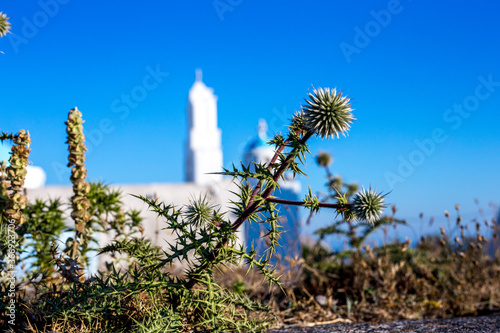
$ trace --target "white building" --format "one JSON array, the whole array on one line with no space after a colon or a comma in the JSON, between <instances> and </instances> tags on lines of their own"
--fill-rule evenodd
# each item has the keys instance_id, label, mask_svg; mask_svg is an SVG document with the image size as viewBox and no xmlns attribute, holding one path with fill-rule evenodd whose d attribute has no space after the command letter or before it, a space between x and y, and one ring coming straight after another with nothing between
<instances>
[{"instance_id":1,"label":"white building","mask_svg":"<svg viewBox=\"0 0 500 333\"><path fill-rule=\"evenodd\" d=\"M201 185L204 184L216 183L222 181L222 176L210 173L222 171L223 161L223 157L221 143L221 131L217 126L217 96L215 96L212 89L207 87L202 81L202 75L201 70L196 70L196 80L189 92L187 111L188 115L188 128L189 134L186 149L186 181Z\"/></svg>"}]
</instances>

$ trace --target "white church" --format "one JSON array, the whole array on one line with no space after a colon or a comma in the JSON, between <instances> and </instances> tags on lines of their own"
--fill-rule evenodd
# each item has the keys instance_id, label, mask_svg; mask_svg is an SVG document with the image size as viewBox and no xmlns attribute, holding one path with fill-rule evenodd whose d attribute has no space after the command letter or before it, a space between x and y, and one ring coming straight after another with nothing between
<instances>
[{"instance_id":1,"label":"white church","mask_svg":"<svg viewBox=\"0 0 500 333\"><path fill-rule=\"evenodd\" d=\"M214 204L220 205L222 211L228 211L230 202L237 199L231 192L237 190L231 178L212 173L223 171L223 154L221 142L222 133L217 124L217 98L212 88L207 87L202 80L201 70L197 70L195 82L189 91L187 103L188 133L185 150L185 182L175 183L122 184L110 186L121 189L124 204L129 208L140 210L143 218L144 236L151 239L155 245L164 246L166 241L174 241L174 236L164 229L164 222L149 210L145 203L127 193L156 198L167 204L173 204L179 207L188 204L189 200L206 194ZM60 198L67 201L72 195L72 185L45 185L45 173L41 168L30 166L28 172L26 183L28 198L31 201L37 198L43 199ZM299 209L295 206L286 207L280 205L281 224L286 232L282 234L280 256L299 254L299 234L300 218ZM254 162L269 162L274 154L273 148L268 146L267 125L264 120L259 120L257 135L247 143L243 158L245 164L250 165ZM239 239L248 245L253 241L258 250L263 250L263 242L258 239L267 232L264 225L255 223L250 226L248 222L238 230ZM284 199L299 200L301 187L299 182L288 176L280 185L280 193L276 195ZM0 160L8 160L10 147L4 143L0 148ZM110 238L103 235L98 242L102 246L109 242Z\"/></svg>"}]
</instances>

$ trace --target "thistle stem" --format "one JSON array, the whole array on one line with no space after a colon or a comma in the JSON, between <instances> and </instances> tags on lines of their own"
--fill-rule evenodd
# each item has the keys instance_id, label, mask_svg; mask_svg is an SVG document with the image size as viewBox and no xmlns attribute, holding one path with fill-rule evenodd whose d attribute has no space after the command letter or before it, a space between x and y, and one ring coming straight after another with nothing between
<instances>
[{"instance_id":1,"label":"thistle stem","mask_svg":"<svg viewBox=\"0 0 500 333\"><path fill-rule=\"evenodd\" d=\"M258 207L258 204L254 202L260 184L257 184L247 207L241 216L233 223L232 228L235 232L239 228L244 221L253 213L255 212ZM292 160L296 157L294 153L298 152L296 147L288 156L284 162L279 168L276 172L273 178L273 182L277 182L284 172ZM274 191L275 187L274 186L266 189L262 196L263 199L267 200ZM277 159L279 155L283 150L286 144L285 142L276 152L273 158L270 163L270 167ZM303 144L314 134L308 131L300 141L301 144Z\"/></svg>"},{"instance_id":2,"label":"thistle stem","mask_svg":"<svg viewBox=\"0 0 500 333\"><path fill-rule=\"evenodd\" d=\"M292 142L292 138L288 138L283 144L279 146L270 162L269 163L268 168L269 172L273 167L274 162L275 163L279 156L290 142ZM255 187L250 198L247 208L251 206L252 205L259 190L261 185L260 181ZM297 136L300 132L300 130L296 130L295 133Z\"/></svg>"},{"instance_id":3,"label":"thistle stem","mask_svg":"<svg viewBox=\"0 0 500 333\"><path fill-rule=\"evenodd\" d=\"M260 203L254 202L261 185L257 184L246 208L238 219L231 226L232 231L235 232L246 220L250 216L258 209ZM212 253L207 257L208 261L199 267L198 271L200 272L206 269L210 263L216 259L222 250L227 244L229 238L224 237L217 245ZM291 161L295 158L299 148L294 148L275 173L272 181L277 182L287 168ZM281 153L292 139L288 139L285 143L278 148L269 165L269 170L276 161ZM262 196L263 199L267 200L272 193L274 192L275 186L271 186L265 190ZM190 289L198 282L193 275L186 283L186 288ZM304 135L300 141L302 145L314 134L310 131Z\"/></svg>"},{"instance_id":4,"label":"thistle stem","mask_svg":"<svg viewBox=\"0 0 500 333\"><path fill-rule=\"evenodd\" d=\"M270 202L288 205L301 206L305 206L304 202L300 201L295 201L276 198L267 198L266 200ZM338 209L345 208L351 206L353 205L351 204L347 204L343 205L339 204L334 204L322 202L321 201L318 205L323 208L329 208Z\"/></svg>"},{"instance_id":5,"label":"thistle stem","mask_svg":"<svg viewBox=\"0 0 500 333\"><path fill-rule=\"evenodd\" d=\"M330 179L332 176L330 169L328 166L324 166L327 176L327 179Z\"/></svg>"}]
</instances>

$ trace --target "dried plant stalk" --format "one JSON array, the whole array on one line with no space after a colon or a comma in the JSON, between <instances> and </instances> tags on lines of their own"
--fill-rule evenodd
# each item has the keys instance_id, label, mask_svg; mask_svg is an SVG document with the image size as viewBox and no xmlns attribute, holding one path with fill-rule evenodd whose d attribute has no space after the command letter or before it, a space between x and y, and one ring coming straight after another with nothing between
<instances>
[{"instance_id":1,"label":"dried plant stalk","mask_svg":"<svg viewBox=\"0 0 500 333\"><path fill-rule=\"evenodd\" d=\"M72 167L70 179L73 185L73 195L71 199L72 207L72 211L71 216L75 223L76 232L70 253L72 258L79 258L80 263L82 268L80 277L83 279L83 261L78 250L79 238L81 235L85 235L85 225L91 219L88 210L90 203L87 196L90 190L90 185L85 180L87 173L85 166L85 151L87 151L84 143L85 139L83 131L83 122L81 113L76 107L69 111L68 118L66 123L67 141L69 153L68 160L68 167Z\"/></svg>"},{"instance_id":2,"label":"dried plant stalk","mask_svg":"<svg viewBox=\"0 0 500 333\"><path fill-rule=\"evenodd\" d=\"M9 185L7 175L7 168L6 161L0 161L0 223L4 217L5 211L7 207L8 194L7 190Z\"/></svg>"},{"instance_id":3,"label":"dried plant stalk","mask_svg":"<svg viewBox=\"0 0 500 333\"><path fill-rule=\"evenodd\" d=\"M27 203L27 199L24 193L24 183L27 172L28 160L31 149L28 148L31 142L29 132L22 130L17 134L11 138L15 144L11 149L10 165L7 169L7 176L10 182L10 193L8 194L7 207L5 214L8 220L14 220L16 225L20 225L24 223L26 219L23 213Z\"/></svg>"}]
</instances>

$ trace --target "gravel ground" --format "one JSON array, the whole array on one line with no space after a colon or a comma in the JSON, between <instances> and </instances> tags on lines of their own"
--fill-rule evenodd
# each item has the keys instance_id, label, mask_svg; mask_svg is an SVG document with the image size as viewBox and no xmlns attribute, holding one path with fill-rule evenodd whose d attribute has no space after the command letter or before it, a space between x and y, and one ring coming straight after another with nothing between
<instances>
[{"instance_id":1,"label":"gravel ground","mask_svg":"<svg viewBox=\"0 0 500 333\"><path fill-rule=\"evenodd\" d=\"M305 328L296 327L277 329L269 331L276 333L283 333L336 332L376 333L397 332L416 332L420 333L427 332L434 332L438 333L453 332L475 333L490 332L500 333L500 313L499 315L442 319L416 320L404 320L391 322L379 323L328 324Z\"/></svg>"}]
</instances>

